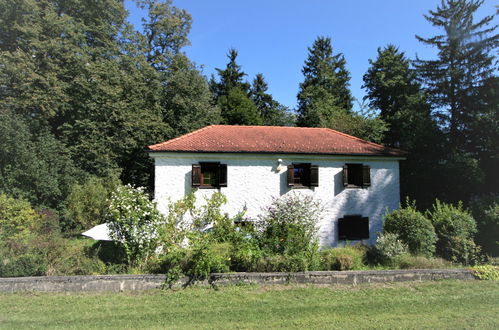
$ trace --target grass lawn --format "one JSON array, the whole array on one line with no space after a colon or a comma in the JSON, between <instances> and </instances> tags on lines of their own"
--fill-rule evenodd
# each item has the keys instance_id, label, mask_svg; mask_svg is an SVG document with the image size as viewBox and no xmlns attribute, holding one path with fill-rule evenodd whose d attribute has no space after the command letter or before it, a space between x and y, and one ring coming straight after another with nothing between
<instances>
[{"instance_id":1,"label":"grass lawn","mask_svg":"<svg viewBox=\"0 0 499 330\"><path fill-rule=\"evenodd\" d=\"M403 283L350 287L317 287L292 285L267 287L253 286L235 286L222 288L217 291L207 288L192 288L175 291L152 291L136 293L74 294L27 293L17 294L0 294L0 328L173 328L177 329L222 328L441 328L476 328L499 329L499 282L485 281L439 281L441 282Z\"/></svg>"}]
</instances>

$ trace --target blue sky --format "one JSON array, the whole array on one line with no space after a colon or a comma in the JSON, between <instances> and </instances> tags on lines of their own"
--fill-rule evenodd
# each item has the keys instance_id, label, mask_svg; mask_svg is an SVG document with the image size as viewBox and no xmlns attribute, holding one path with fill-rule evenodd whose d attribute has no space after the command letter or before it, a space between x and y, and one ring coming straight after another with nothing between
<instances>
[{"instance_id":1,"label":"blue sky","mask_svg":"<svg viewBox=\"0 0 499 330\"><path fill-rule=\"evenodd\" d=\"M424 19L423 15L436 8L440 0L270 0L233 1L225 0L175 0L173 5L185 9L192 15L193 23L189 38L192 44L184 49L190 59L203 67L203 73L208 77L215 72L215 68L224 68L227 62L226 54L229 48L235 48L239 51L238 62L248 75L246 79L250 82L257 73L262 73L269 85L269 92L281 103L291 108L295 107L299 84L303 79L301 70L307 55L307 47L311 46L317 36L331 36L334 54L340 52L344 54L347 62L347 68L351 74L351 90L354 97L361 100L365 94L362 78L369 66L368 59L376 59L377 49L391 43L396 45L410 57L431 58L435 56L435 50L420 43L414 38L416 34L426 37L442 32L436 30ZM130 0L126 0L125 5L130 13L129 21L139 29L141 25L140 19L143 14ZM490 0L485 2L478 12L476 18L495 13L495 1Z\"/></svg>"}]
</instances>

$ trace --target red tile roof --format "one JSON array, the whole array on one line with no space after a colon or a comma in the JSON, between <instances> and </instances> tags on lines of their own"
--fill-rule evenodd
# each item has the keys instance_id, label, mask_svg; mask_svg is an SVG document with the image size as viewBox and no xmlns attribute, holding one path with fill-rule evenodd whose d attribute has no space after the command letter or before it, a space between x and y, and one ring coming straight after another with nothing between
<instances>
[{"instance_id":1,"label":"red tile roof","mask_svg":"<svg viewBox=\"0 0 499 330\"><path fill-rule=\"evenodd\" d=\"M157 144L148 146L150 151L175 152L218 152L241 153L283 153L316 154L361 155L376 156L404 156L405 153L400 150L369 142L331 129L325 128L282 127L268 126L247 126L211 125L173 139Z\"/></svg>"}]
</instances>

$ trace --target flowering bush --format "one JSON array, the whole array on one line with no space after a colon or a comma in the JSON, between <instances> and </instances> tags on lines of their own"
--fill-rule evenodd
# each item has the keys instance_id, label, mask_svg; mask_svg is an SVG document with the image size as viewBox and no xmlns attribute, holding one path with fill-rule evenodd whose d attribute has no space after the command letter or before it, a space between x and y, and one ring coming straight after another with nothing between
<instances>
[{"instance_id":1,"label":"flowering bush","mask_svg":"<svg viewBox=\"0 0 499 330\"><path fill-rule=\"evenodd\" d=\"M145 192L145 188L141 187L135 188L129 184L125 186L118 186L109 199L109 207L106 216L112 238L122 242L126 252L128 263L134 266L138 266L153 253L158 246L158 226L166 221L156 208L156 204L150 200L149 195Z\"/></svg>"},{"instance_id":2,"label":"flowering bush","mask_svg":"<svg viewBox=\"0 0 499 330\"><path fill-rule=\"evenodd\" d=\"M392 264L395 258L401 255L405 254L409 254L409 250L407 245L394 233L381 233L378 237L375 245L371 248L369 252L370 258L375 264L379 264L388 265Z\"/></svg>"},{"instance_id":3,"label":"flowering bush","mask_svg":"<svg viewBox=\"0 0 499 330\"><path fill-rule=\"evenodd\" d=\"M296 195L289 195L279 199L274 199L271 205L265 209L263 214L259 218L258 224L260 245L268 252L282 254L294 254L309 250L310 246L316 242L317 224L321 217L322 209L321 205L310 196L300 196Z\"/></svg>"}]
</instances>

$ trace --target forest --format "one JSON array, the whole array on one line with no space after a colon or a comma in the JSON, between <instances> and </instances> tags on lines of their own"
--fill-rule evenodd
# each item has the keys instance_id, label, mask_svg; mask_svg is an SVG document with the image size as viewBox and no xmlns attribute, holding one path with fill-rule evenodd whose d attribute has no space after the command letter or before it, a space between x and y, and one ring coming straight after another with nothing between
<instances>
[{"instance_id":1,"label":"forest","mask_svg":"<svg viewBox=\"0 0 499 330\"><path fill-rule=\"evenodd\" d=\"M145 150L146 146L173 138L211 124L327 127L371 141L407 151L407 159L401 163L401 201L407 197L422 210L429 209L436 199L446 203L461 203L473 212L479 227L485 228L477 239L488 253L498 248L492 235L497 235L499 224L499 84L497 55L499 39L494 21L495 12L481 18L474 15L484 0L444 0L435 8L429 8L425 19L441 33L433 36L416 36L422 47L432 47L438 51L435 58L411 58L395 44L381 45L363 78L366 96L359 111L354 110L354 99L349 89L350 75L345 57L328 36L320 36L310 45L302 69L303 79L300 84L295 110L284 106L270 94L263 73L250 78L244 71L236 49L227 49L227 64L210 77L204 75L200 66L189 59L183 49L190 44L191 15L168 0L136 0L136 5L148 12L139 30L129 23L123 1L55 0L0 0L0 199L3 203L0 218L5 217L22 204L22 209L32 209L44 219L41 231L73 237L96 224L104 222L104 203L115 186L121 184L144 187L152 193L153 172L152 161Z\"/></svg>"}]
</instances>

